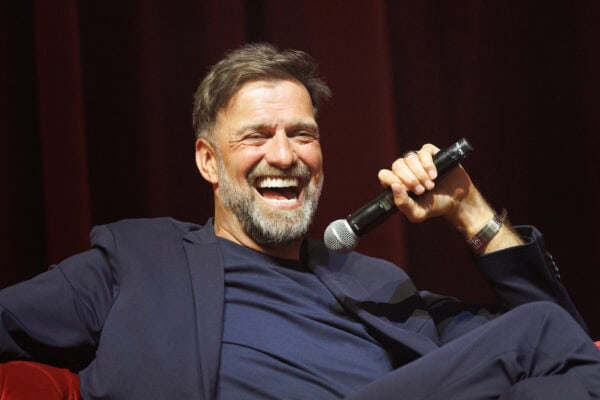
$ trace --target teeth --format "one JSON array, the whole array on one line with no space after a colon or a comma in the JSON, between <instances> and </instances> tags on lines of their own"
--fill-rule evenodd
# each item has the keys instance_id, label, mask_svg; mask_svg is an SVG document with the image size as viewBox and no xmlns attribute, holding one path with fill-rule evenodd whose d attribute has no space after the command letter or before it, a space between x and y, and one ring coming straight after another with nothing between
<instances>
[{"instance_id":1,"label":"teeth","mask_svg":"<svg viewBox=\"0 0 600 400\"><path fill-rule=\"evenodd\" d=\"M266 199L264 200L270 203L277 205L293 205L295 204L297 200L295 199Z\"/></svg>"},{"instance_id":2,"label":"teeth","mask_svg":"<svg viewBox=\"0 0 600 400\"><path fill-rule=\"evenodd\" d=\"M258 188L275 188L294 187L298 187L298 180L295 178L277 178L269 177L261 180L258 184Z\"/></svg>"}]
</instances>

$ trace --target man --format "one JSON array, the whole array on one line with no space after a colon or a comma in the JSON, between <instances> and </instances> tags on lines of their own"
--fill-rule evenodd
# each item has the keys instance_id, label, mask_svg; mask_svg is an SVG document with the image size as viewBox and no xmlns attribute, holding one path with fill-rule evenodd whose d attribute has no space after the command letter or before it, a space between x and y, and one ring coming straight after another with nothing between
<instances>
[{"instance_id":1,"label":"man","mask_svg":"<svg viewBox=\"0 0 600 400\"><path fill-rule=\"evenodd\" d=\"M232 52L211 69L197 91L194 112L197 165L202 176L212 184L215 198L215 216L204 227L166 219L123 221L93 229L91 250L68 259L35 279L0 291L0 360L32 359L79 370L84 398L137 399L376 399L593 398L600 396L600 354L577 322L583 323L555 273L538 231L525 227L513 231L485 201L461 167L437 182L432 156L438 149L430 144L406 155L378 175L382 184L393 188L396 204L409 220L417 222L442 215L468 239L480 234L477 264L500 294L507 312L470 306L456 300L417 291L403 270L388 263L355 253L337 254L327 251L320 242L305 239L323 184L322 158L316 117L320 101L330 94L309 57L300 51L284 51L263 44L245 46ZM408 190L421 195L417 202L407 195Z\"/></svg>"}]
</instances>

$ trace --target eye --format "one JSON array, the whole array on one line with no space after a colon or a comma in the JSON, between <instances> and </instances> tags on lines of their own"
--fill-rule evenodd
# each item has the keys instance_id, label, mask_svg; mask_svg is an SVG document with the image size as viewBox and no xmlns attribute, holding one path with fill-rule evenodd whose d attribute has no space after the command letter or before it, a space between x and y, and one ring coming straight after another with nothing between
<instances>
[{"instance_id":1,"label":"eye","mask_svg":"<svg viewBox=\"0 0 600 400\"><path fill-rule=\"evenodd\" d=\"M256 143L266 141L271 135L270 136L267 132L255 131L254 132L250 132L245 135L242 139L243 142L252 143Z\"/></svg>"},{"instance_id":2,"label":"eye","mask_svg":"<svg viewBox=\"0 0 600 400\"><path fill-rule=\"evenodd\" d=\"M299 141L306 142L311 142L319 139L319 136L317 131L305 130L294 131L290 136L290 137L298 139Z\"/></svg>"}]
</instances>

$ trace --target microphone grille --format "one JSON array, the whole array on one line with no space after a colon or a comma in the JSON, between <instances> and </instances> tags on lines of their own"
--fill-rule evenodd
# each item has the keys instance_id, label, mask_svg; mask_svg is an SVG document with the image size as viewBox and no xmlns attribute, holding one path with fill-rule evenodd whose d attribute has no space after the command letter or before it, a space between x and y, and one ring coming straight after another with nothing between
<instances>
[{"instance_id":1,"label":"microphone grille","mask_svg":"<svg viewBox=\"0 0 600 400\"><path fill-rule=\"evenodd\" d=\"M329 224L324 233L324 241L327 248L332 251L342 253L351 251L358 245L358 237L351 228L347 221L344 219L339 219Z\"/></svg>"}]
</instances>

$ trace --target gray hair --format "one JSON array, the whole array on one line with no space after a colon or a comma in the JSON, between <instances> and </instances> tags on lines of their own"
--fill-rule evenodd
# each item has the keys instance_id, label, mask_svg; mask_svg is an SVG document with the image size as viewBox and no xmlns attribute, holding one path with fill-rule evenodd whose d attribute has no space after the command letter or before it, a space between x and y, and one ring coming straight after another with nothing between
<instances>
[{"instance_id":1,"label":"gray hair","mask_svg":"<svg viewBox=\"0 0 600 400\"><path fill-rule=\"evenodd\" d=\"M194 96L193 121L194 131L197 139L202 138L212 144L212 132L219 110L226 106L230 100L246 82L261 80L292 80L300 82L307 90L311 99L315 115L316 116L322 101L331 96L331 91L325 82L317 76L317 65L307 53L296 50L278 51L273 45L262 43L249 44L227 53L223 59L213 66L199 86Z\"/></svg>"}]
</instances>

